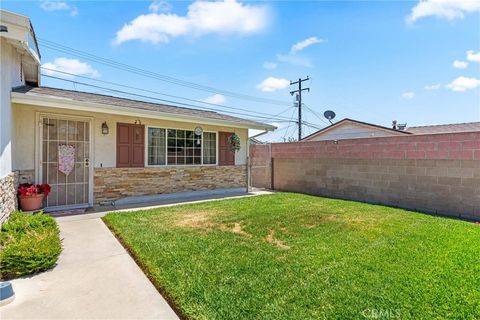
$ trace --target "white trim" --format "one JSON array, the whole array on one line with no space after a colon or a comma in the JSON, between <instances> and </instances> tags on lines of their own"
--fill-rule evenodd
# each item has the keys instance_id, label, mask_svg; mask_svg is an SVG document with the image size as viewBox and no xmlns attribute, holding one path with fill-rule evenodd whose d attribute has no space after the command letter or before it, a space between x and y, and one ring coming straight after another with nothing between
<instances>
[{"instance_id":1,"label":"white trim","mask_svg":"<svg viewBox=\"0 0 480 320\"><path fill-rule=\"evenodd\" d=\"M94 175L95 153L94 147L95 143L94 126L94 118L92 117L79 116L40 112L37 111L35 115L36 136L35 151L35 180L40 184L42 177L42 137L43 131L40 125L42 117L65 120L82 120L89 123L89 196L89 202L85 204L80 204L48 207L47 210L60 210L93 206L94 200L94 194L93 190L94 182Z\"/></svg>"},{"instance_id":2,"label":"white trim","mask_svg":"<svg viewBox=\"0 0 480 320\"><path fill-rule=\"evenodd\" d=\"M190 131L194 132L194 128L193 130L182 128L164 127L152 125L145 125L145 137L144 166L149 168L182 167L196 167L194 166L209 167L218 166L218 131L214 131L204 130L202 133L201 160L201 164L168 165L168 130L179 130ZM165 165L148 165L148 128L161 129L165 129ZM211 133L215 133L216 141L216 160L215 164L203 164L203 151L204 143L203 145L204 140L203 135L204 132Z\"/></svg>"},{"instance_id":3,"label":"white trim","mask_svg":"<svg viewBox=\"0 0 480 320\"><path fill-rule=\"evenodd\" d=\"M171 113L156 111L135 108L131 108L105 104L86 102L69 99L47 96L49 97L33 94L28 94L16 92L11 92L11 102L17 104L23 104L39 106L74 110L92 112L139 117L139 116L147 118L186 122L201 124L238 128L274 131L276 127L265 124L261 124L257 125L253 124L217 119L211 119L195 116L187 115L175 115Z\"/></svg>"}]
</instances>

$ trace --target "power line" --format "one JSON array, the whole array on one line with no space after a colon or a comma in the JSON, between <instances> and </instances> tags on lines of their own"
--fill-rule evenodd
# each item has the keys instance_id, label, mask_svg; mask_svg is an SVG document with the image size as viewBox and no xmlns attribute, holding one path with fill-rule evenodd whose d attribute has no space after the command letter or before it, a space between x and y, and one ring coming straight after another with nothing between
<instances>
[{"instance_id":1,"label":"power line","mask_svg":"<svg viewBox=\"0 0 480 320\"><path fill-rule=\"evenodd\" d=\"M183 80L147 70L139 68L123 63L91 54L83 51L78 50L44 39L38 38L39 41L42 46L49 49L80 57L86 60L93 61L107 66L143 76L155 79L173 84L207 92L221 94L235 98L253 101L260 103L283 105L288 105L286 102L278 100L264 98L238 93L209 86L201 85L196 83Z\"/></svg>"},{"instance_id":2,"label":"power line","mask_svg":"<svg viewBox=\"0 0 480 320\"><path fill-rule=\"evenodd\" d=\"M164 93L156 91L131 86L109 81L97 79L85 76L75 74L67 72L44 67L40 67L44 70L57 73L98 82L106 84L140 91L153 94L161 95L173 98L180 99L192 102L204 104L226 109L237 110L263 115L272 116L271 114L257 111L252 111L247 109L237 108L227 106L188 98L183 97ZM273 117L276 117L294 107L289 107ZM179 103L173 101L161 99L160 100L171 103ZM44 76L49 77L50 75L41 74ZM64 79L68 81L70 80ZM200 106L197 107L201 108Z\"/></svg>"},{"instance_id":3,"label":"power line","mask_svg":"<svg viewBox=\"0 0 480 320\"><path fill-rule=\"evenodd\" d=\"M304 103L304 107L308 110L314 115L321 121L325 123L326 124L328 125L326 126L332 125L329 123L318 114L317 112L310 108L305 104Z\"/></svg>"},{"instance_id":4,"label":"power line","mask_svg":"<svg viewBox=\"0 0 480 320\"><path fill-rule=\"evenodd\" d=\"M290 122L288 126L287 125L287 129L283 137L284 142L286 137L287 137L289 129L293 122L293 118L295 114L295 110L293 110Z\"/></svg>"},{"instance_id":5,"label":"power line","mask_svg":"<svg viewBox=\"0 0 480 320\"><path fill-rule=\"evenodd\" d=\"M128 95L148 99L164 102L175 104L179 104L179 105L203 109L210 111L219 111L218 109L210 108L205 107L192 104L175 101L163 99L134 93L124 91L95 85L77 81L62 78L48 75L42 74L42 76L55 79L69 82L81 85L92 87L98 89L105 90L119 94ZM271 117L259 116L255 116L258 118L262 118L268 120L272 119L273 120L283 121L286 118L275 118L275 115L268 114ZM230 111L230 113L250 117L252 117L251 112L248 114L238 112Z\"/></svg>"}]
</instances>

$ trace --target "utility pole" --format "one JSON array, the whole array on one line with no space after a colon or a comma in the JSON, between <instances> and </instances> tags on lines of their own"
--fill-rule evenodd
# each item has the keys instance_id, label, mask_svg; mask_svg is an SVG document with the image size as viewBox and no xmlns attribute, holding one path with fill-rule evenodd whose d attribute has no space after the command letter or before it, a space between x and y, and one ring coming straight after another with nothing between
<instances>
[{"instance_id":1,"label":"utility pole","mask_svg":"<svg viewBox=\"0 0 480 320\"><path fill-rule=\"evenodd\" d=\"M294 82L290 81L290 85L293 85L298 84L298 89L292 91L289 93L293 96L296 92L298 95L298 140L299 142L302 138L302 91L306 90L306 91L310 92L310 88L302 88L302 82L310 80L308 76L304 79L299 78L298 81Z\"/></svg>"}]
</instances>

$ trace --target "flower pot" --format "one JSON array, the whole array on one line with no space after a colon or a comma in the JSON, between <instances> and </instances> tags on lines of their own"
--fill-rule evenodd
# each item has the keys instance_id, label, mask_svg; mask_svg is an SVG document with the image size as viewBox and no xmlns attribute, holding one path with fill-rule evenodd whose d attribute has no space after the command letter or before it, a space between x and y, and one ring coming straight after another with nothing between
<instances>
[{"instance_id":1,"label":"flower pot","mask_svg":"<svg viewBox=\"0 0 480 320\"><path fill-rule=\"evenodd\" d=\"M39 209L42 208L42 202L44 198L44 194L38 194L34 196L19 196L19 200L20 206L23 211L34 211Z\"/></svg>"}]
</instances>

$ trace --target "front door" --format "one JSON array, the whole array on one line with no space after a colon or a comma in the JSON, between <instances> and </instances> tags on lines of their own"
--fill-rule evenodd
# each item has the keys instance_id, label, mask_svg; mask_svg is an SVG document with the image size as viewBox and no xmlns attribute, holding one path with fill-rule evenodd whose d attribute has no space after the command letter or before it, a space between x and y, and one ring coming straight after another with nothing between
<instances>
[{"instance_id":1,"label":"front door","mask_svg":"<svg viewBox=\"0 0 480 320\"><path fill-rule=\"evenodd\" d=\"M40 163L38 175L40 183L47 183L52 187L51 192L45 201L45 206L50 210L76 208L87 207L92 203L91 194L91 184L92 170L90 165L91 145L91 128L90 120L62 117L40 116L40 138L39 155Z\"/></svg>"}]
</instances>

